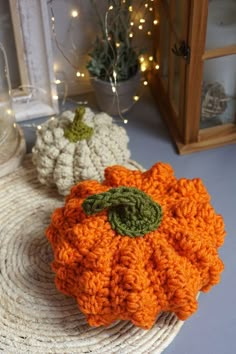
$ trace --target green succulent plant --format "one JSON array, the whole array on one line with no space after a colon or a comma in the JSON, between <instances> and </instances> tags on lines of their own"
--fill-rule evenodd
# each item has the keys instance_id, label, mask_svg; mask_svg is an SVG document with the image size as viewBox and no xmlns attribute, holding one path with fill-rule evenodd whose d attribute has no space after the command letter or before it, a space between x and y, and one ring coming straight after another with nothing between
<instances>
[{"instance_id":1,"label":"green succulent plant","mask_svg":"<svg viewBox=\"0 0 236 354\"><path fill-rule=\"evenodd\" d=\"M92 77L96 77L105 81L110 81L112 77L114 80L114 72L115 70L116 81L118 82L127 80L136 74L139 69L139 52L137 48L135 48L130 37L131 30L132 28L130 24L131 20L131 13L128 8L132 6L133 0L126 0L125 2L121 0L107 0L107 9L109 9L104 16L99 12L98 5L98 0L90 0L92 5L96 12L101 32L97 36L90 54L89 52L90 59L87 65L87 69Z\"/></svg>"}]
</instances>

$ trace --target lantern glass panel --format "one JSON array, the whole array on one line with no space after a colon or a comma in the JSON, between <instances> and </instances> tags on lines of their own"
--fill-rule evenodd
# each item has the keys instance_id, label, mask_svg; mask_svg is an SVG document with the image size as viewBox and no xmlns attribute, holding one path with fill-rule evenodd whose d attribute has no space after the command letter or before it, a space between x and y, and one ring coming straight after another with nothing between
<instances>
[{"instance_id":1,"label":"lantern glass panel","mask_svg":"<svg viewBox=\"0 0 236 354\"><path fill-rule=\"evenodd\" d=\"M211 49L223 47L236 44L236 0L209 0L208 15L207 29L206 42L206 49Z\"/></svg>"},{"instance_id":2,"label":"lantern glass panel","mask_svg":"<svg viewBox=\"0 0 236 354\"><path fill-rule=\"evenodd\" d=\"M200 127L204 128L231 123L236 123L236 54L222 57L206 60L204 64L204 71L202 91L201 114Z\"/></svg>"}]
</instances>

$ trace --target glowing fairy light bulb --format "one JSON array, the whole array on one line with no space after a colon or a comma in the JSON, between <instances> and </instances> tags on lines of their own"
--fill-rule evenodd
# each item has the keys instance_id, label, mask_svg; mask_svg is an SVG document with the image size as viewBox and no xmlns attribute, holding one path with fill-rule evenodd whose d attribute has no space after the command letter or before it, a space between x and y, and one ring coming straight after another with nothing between
<instances>
[{"instance_id":1,"label":"glowing fairy light bulb","mask_svg":"<svg viewBox=\"0 0 236 354\"><path fill-rule=\"evenodd\" d=\"M77 10L72 10L71 12L71 16L74 18L78 17L79 14Z\"/></svg>"},{"instance_id":2,"label":"glowing fairy light bulb","mask_svg":"<svg viewBox=\"0 0 236 354\"><path fill-rule=\"evenodd\" d=\"M145 23L145 19L141 18L140 21L140 23Z\"/></svg>"},{"instance_id":3,"label":"glowing fairy light bulb","mask_svg":"<svg viewBox=\"0 0 236 354\"><path fill-rule=\"evenodd\" d=\"M142 27L144 26L140 25L137 27L141 30L144 28Z\"/></svg>"},{"instance_id":4,"label":"glowing fairy light bulb","mask_svg":"<svg viewBox=\"0 0 236 354\"><path fill-rule=\"evenodd\" d=\"M144 72L147 70L147 66L146 63L142 63L141 66L141 71Z\"/></svg>"},{"instance_id":5,"label":"glowing fairy light bulb","mask_svg":"<svg viewBox=\"0 0 236 354\"><path fill-rule=\"evenodd\" d=\"M59 67L58 63L54 63L53 65L53 69L56 73L57 72Z\"/></svg>"},{"instance_id":6,"label":"glowing fairy light bulb","mask_svg":"<svg viewBox=\"0 0 236 354\"><path fill-rule=\"evenodd\" d=\"M131 26L134 26L134 22L132 20L130 23Z\"/></svg>"},{"instance_id":7,"label":"glowing fairy light bulb","mask_svg":"<svg viewBox=\"0 0 236 354\"><path fill-rule=\"evenodd\" d=\"M150 6L149 11L153 11L153 8L151 7Z\"/></svg>"},{"instance_id":8,"label":"glowing fairy light bulb","mask_svg":"<svg viewBox=\"0 0 236 354\"><path fill-rule=\"evenodd\" d=\"M81 74L78 70L76 73L77 78L78 77L82 76L81 75Z\"/></svg>"},{"instance_id":9,"label":"glowing fairy light bulb","mask_svg":"<svg viewBox=\"0 0 236 354\"><path fill-rule=\"evenodd\" d=\"M139 96L136 95L133 97L134 101L138 101L139 100Z\"/></svg>"},{"instance_id":10,"label":"glowing fairy light bulb","mask_svg":"<svg viewBox=\"0 0 236 354\"><path fill-rule=\"evenodd\" d=\"M118 48L120 47L120 43L118 41L116 44L117 49Z\"/></svg>"},{"instance_id":11,"label":"glowing fairy light bulb","mask_svg":"<svg viewBox=\"0 0 236 354\"><path fill-rule=\"evenodd\" d=\"M155 66L156 71L157 70L161 67L157 64Z\"/></svg>"},{"instance_id":12,"label":"glowing fairy light bulb","mask_svg":"<svg viewBox=\"0 0 236 354\"><path fill-rule=\"evenodd\" d=\"M53 15L51 18L52 22L55 22L55 17Z\"/></svg>"},{"instance_id":13,"label":"glowing fairy light bulb","mask_svg":"<svg viewBox=\"0 0 236 354\"><path fill-rule=\"evenodd\" d=\"M114 85L112 85L112 92L115 93L116 93L116 89Z\"/></svg>"},{"instance_id":14,"label":"glowing fairy light bulb","mask_svg":"<svg viewBox=\"0 0 236 354\"><path fill-rule=\"evenodd\" d=\"M133 11L133 7L132 6L128 6L130 7L128 8L131 13Z\"/></svg>"},{"instance_id":15,"label":"glowing fairy light bulb","mask_svg":"<svg viewBox=\"0 0 236 354\"><path fill-rule=\"evenodd\" d=\"M58 95L54 95L52 96L54 100L57 100L58 99Z\"/></svg>"},{"instance_id":16,"label":"glowing fairy light bulb","mask_svg":"<svg viewBox=\"0 0 236 354\"><path fill-rule=\"evenodd\" d=\"M115 70L113 70L113 77L116 82L117 76L117 74Z\"/></svg>"},{"instance_id":17,"label":"glowing fairy light bulb","mask_svg":"<svg viewBox=\"0 0 236 354\"><path fill-rule=\"evenodd\" d=\"M148 31L147 34L149 36L151 36L152 32L151 34L151 31Z\"/></svg>"},{"instance_id":18,"label":"glowing fairy light bulb","mask_svg":"<svg viewBox=\"0 0 236 354\"><path fill-rule=\"evenodd\" d=\"M143 83L145 87L146 86L148 85L148 81L145 80Z\"/></svg>"},{"instance_id":19,"label":"glowing fairy light bulb","mask_svg":"<svg viewBox=\"0 0 236 354\"><path fill-rule=\"evenodd\" d=\"M61 82L61 80L57 79L55 81L56 84L60 84Z\"/></svg>"},{"instance_id":20,"label":"glowing fairy light bulb","mask_svg":"<svg viewBox=\"0 0 236 354\"><path fill-rule=\"evenodd\" d=\"M149 56L149 61L153 61L153 56Z\"/></svg>"},{"instance_id":21,"label":"glowing fairy light bulb","mask_svg":"<svg viewBox=\"0 0 236 354\"><path fill-rule=\"evenodd\" d=\"M124 119L124 124L127 124L128 122L128 120L126 119Z\"/></svg>"},{"instance_id":22,"label":"glowing fairy light bulb","mask_svg":"<svg viewBox=\"0 0 236 354\"><path fill-rule=\"evenodd\" d=\"M130 38L133 38L133 34L132 31L129 35Z\"/></svg>"},{"instance_id":23,"label":"glowing fairy light bulb","mask_svg":"<svg viewBox=\"0 0 236 354\"><path fill-rule=\"evenodd\" d=\"M113 6L111 4L109 7L109 10L113 10Z\"/></svg>"},{"instance_id":24,"label":"glowing fairy light bulb","mask_svg":"<svg viewBox=\"0 0 236 354\"><path fill-rule=\"evenodd\" d=\"M145 7L147 8L148 7L148 3L145 3Z\"/></svg>"},{"instance_id":25,"label":"glowing fairy light bulb","mask_svg":"<svg viewBox=\"0 0 236 354\"><path fill-rule=\"evenodd\" d=\"M139 60L141 63L144 62L144 57L142 56L138 58L140 59Z\"/></svg>"},{"instance_id":26,"label":"glowing fairy light bulb","mask_svg":"<svg viewBox=\"0 0 236 354\"><path fill-rule=\"evenodd\" d=\"M85 77L85 74L83 73L81 73L81 77Z\"/></svg>"},{"instance_id":27,"label":"glowing fairy light bulb","mask_svg":"<svg viewBox=\"0 0 236 354\"><path fill-rule=\"evenodd\" d=\"M157 25L158 24L158 20L156 18L153 22L154 25Z\"/></svg>"}]
</instances>

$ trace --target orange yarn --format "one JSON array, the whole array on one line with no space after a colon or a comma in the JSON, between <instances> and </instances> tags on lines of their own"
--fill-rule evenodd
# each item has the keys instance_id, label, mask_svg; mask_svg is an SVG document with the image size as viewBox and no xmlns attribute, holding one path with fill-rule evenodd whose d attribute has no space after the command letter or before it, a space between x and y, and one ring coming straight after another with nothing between
<instances>
[{"instance_id":1,"label":"orange yarn","mask_svg":"<svg viewBox=\"0 0 236 354\"><path fill-rule=\"evenodd\" d=\"M76 298L80 309L86 316L88 323L93 326L108 325L119 319L132 321L136 325L146 329L151 327L161 311L172 311L183 321L197 310L197 295L199 291L206 291L219 282L224 266L218 255L217 250L223 243L225 234L222 216L216 214L210 203L210 198L200 179L189 180L184 178L177 180L169 164L157 163L149 170L143 173L139 171L132 171L120 166L109 167L105 171L105 181L101 184L95 181L85 181L73 187L70 194L66 199L65 206L54 211L51 224L47 229L46 234L54 250L54 260L52 267L56 274L56 285L60 291ZM158 229L147 234L143 237L122 236L112 229L108 219L106 210L87 217L81 205L87 197L120 186L128 186L140 189L161 205L163 212L163 219Z\"/></svg>"}]
</instances>

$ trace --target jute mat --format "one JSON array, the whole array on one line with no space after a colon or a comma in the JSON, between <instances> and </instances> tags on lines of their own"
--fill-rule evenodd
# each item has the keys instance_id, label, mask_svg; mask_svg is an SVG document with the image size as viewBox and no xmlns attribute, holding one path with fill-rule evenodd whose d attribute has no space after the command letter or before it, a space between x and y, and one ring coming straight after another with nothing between
<instances>
[{"instance_id":1,"label":"jute mat","mask_svg":"<svg viewBox=\"0 0 236 354\"><path fill-rule=\"evenodd\" d=\"M63 204L63 198L58 196L56 190L49 189L39 184L29 154L24 161L23 165L13 173L0 179L0 198L1 202L0 221L0 352L8 354L15 353L19 354L34 353L62 353L66 354L79 353L108 354L112 353L123 354L160 353L169 345L180 329L183 322L177 319L175 315L168 313L161 314L152 329L147 331L137 328L129 322L120 321L107 328L92 328L87 325L84 317L80 312L74 299L62 295L56 288L54 284L54 276L50 266L53 256L50 245L43 232L49 223L52 211ZM139 168L135 162L130 161L131 167Z\"/></svg>"}]
</instances>

